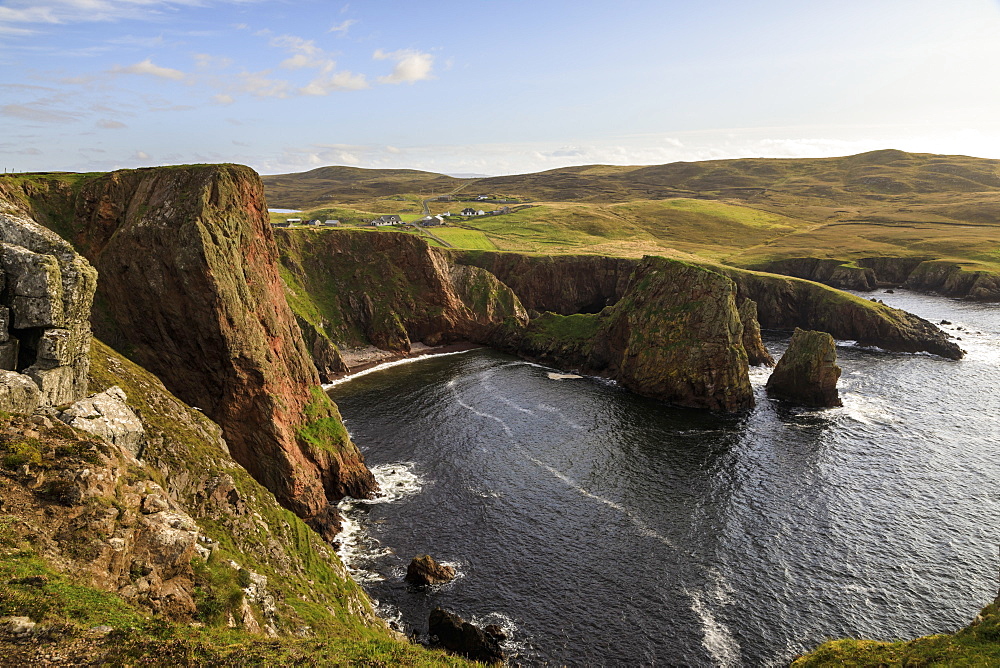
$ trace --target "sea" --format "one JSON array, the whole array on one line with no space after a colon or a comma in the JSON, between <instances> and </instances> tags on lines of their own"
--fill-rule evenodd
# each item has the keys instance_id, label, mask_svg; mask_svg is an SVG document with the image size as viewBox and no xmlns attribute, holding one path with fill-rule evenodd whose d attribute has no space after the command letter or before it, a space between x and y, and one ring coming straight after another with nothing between
<instances>
[{"instance_id":1,"label":"sea","mask_svg":"<svg viewBox=\"0 0 1000 668\"><path fill-rule=\"evenodd\" d=\"M379 499L344 501L339 553L385 617L403 633L426 634L429 611L442 606L477 624L500 624L510 635L504 646L513 665L626 666L779 666L830 638L896 639L957 630L997 595L1000 500L1000 306L897 291L873 296L942 325L968 353L960 362L925 354L904 354L838 341L842 408L798 408L768 399L763 391L770 369L750 369L758 406L745 414L727 415L674 407L627 392L610 381L544 367L487 349L407 360L341 382L328 388L382 487ZM402 579L410 559L424 553L458 569L455 581L420 589ZM777 358L788 343L787 332L765 332L765 343Z\"/></svg>"}]
</instances>

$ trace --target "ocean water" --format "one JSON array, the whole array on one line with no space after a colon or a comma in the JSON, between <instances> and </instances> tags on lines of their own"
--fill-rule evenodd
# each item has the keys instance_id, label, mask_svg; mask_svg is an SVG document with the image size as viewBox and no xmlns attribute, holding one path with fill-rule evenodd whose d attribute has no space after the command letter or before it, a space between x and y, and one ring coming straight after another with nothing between
<instances>
[{"instance_id":1,"label":"ocean water","mask_svg":"<svg viewBox=\"0 0 1000 668\"><path fill-rule=\"evenodd\" d=\"M440 605L478 623L498 623L509 629L511 662L527 665L781 665L829 637L905 638L960 628L997 594L1000 456L1000 308L898 291L877 297L937 322L945 318L969 355L959 363L924 354L892 353L841 342L838 348L844 408L798 409L768 400L762 392L769 370L752 370L759 405L746 415L726 416L670 407L629 393L605 380L568 375L488 350L425 358L358 377L329 389L386 493L372 502L345 501L341 554L382 612L404 631L426 631L428 612ZM456 567L460 576L451 583L425 590L402 581L409 559L422 552ZM776 355L784 348L788 334L772 333L765 341Z\"/></svg>"}]
</instances>

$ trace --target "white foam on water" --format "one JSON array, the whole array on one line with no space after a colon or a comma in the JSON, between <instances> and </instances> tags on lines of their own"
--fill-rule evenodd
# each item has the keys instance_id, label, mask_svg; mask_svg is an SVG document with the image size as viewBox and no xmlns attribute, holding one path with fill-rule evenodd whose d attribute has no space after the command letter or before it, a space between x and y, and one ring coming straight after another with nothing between
<instances>
[{"instance_id":1,"label":"white foam on water","mask_svg":"<svg viewBox=\"0 0 1000 668\"><path fill-rule=\"evenodd\" d=\"M356 499L349 497L342 500L338 505L342 520L341 531L336 538L338 545L337 553L354 580L360 583L381 581L386 579L376 572L364 567L369 563L393 553L391 549L383 546L369 534L359 520L362 506L394 502L415 495L423 489L425 482L414 470L415 466L413 462L402 462L375 466L370 469L379 485L379 493L374 499Z\"/></svg>"},{"instance_id":2,"label":"white foam on water","mask_svg":"<svg viewBox=\"0 0 1000 668\"><path fill-rule=\"evenodd\" d=\"M507 637L501 644L508 655L517 656L528 650L527 644L519 638L521 627L509 615L499 612L491 612L483 615L472 615L470 622L481 629L489 625L499 626Z\"/></svg>"},{"instance_id":3,"label":"white foam on water","mask_svg":"<svg viewBox=\"0 0 1000 668\"><path fill-rule=\"evenodd\" d=\"M454 387L454 381L449 381L448 386L451 388L457 403L465 409L482 418L493 420L500 424L504 432L509 438L513 439L513 432L504 420L496 416L481 412L463 401Z\"/></svg>"},{"instance_id":4,"label":"white foam on water","mask_svg":"<svg viewBox=\"0 0 1000 668\"><path fill-rule=\"evenodd\" d=\"M322 385L323 390L328 390L333 387L343 384L360 377L390 368L420 361L434 357L439 357L463 354L476 349L440 353L424 354L383 363L364 370L349 374L343 377Z\"/></svg>"},{"instance_id":5,"label":"white foam on water","mask_svg":"<svg viewBox=\"0 0 1000 668\"><path fill-rule=\"evenodd\" d=\"M415 465L412 461L378 465L370 469L379 486L380 492L374 499L367 499L355 500L355 503L368 504L377 504L393 502L416 494L423 490L425 482L415 471Z\"/></svg>"},{"instance_id":6,"label":"white foam on water","mask_svg":"<svg viewBox=\"0 0 1000 668\"><path fill-rule=\"evenodd\" d=\"M556 416L571 427L577 430L585 430L585 428L567 417L560 409L546 404L539 403L538 408L543 411L547 412Z\"/></svg>"},{"instance_id":7,"label":"white foam on water","mask_svg":"<svg viewBox=\"0 0 1000 668\"><path fill-rule=\"evenodd\" d=\"M704 601L701 592L684 591L691 601L691 609L697 616L701 625L703 637L702 644L712 657L714 665L724 667L736 666L740 664L741 653L739 644L726 626L715 618L710 608Z\"/></svg>"}]
</instances>

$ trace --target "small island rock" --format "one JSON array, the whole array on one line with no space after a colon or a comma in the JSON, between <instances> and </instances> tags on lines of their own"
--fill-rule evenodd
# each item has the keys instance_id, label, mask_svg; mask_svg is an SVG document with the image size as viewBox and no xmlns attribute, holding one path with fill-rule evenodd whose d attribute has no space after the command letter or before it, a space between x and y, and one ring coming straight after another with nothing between
<instances>
[{"instance_id":1,"label":"small island rock","mask_svg":"<svg viewBox=\"0 0 1000 668\"><path fill-rule=\"evenodd\" d=\"M452 580L457 573L453 567L439 564L429 555L416 555L408 566L405 580L416 585L428 585L441 584Z\"/></svg>"},{"instance_id":2,"label":"small island rock","mask_svg":"<svg viewBox=\"0 0 1000 668\"><path fill-rule=\"evenodd\" d=\"M766 389L769 396L806 406L819 407L843 406L836 385L842 371L836 363L836 349L833 337L829 333L803 330L796 328L787 350L781 358L767 382Z\"/></svg>"},{"instance_id":3,"label":"small island rock","mask_svg":"<svg viewBox=\"0 0 1000 668\"><path fill-rule=\"evenodd\" d=\"M492 637L479 628L456 615L440 608L436 608L430 613L429 622L429 634L433 640L436 636L437 644L451 652L484 663L500 663L504 661L504 654L498 642Z\"/></svg>"}]
</instances>

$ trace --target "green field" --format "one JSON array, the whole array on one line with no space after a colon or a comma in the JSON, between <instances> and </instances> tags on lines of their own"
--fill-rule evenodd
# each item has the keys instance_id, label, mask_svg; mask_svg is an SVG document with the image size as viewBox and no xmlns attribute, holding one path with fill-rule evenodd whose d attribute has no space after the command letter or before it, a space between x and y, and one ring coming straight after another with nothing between
<instances>
[{"instance_id":1,"label":"green field","mask_svg":"<svg viewBox=\"0 0 1000 668\"><path fill-rule=\"evenodd\" d=\"M477 250L497 250L497 248L484 233L480 231L454 227L436 227L431 230L433 234L443 239L457 248Z\"/></svg>"},{"instance_id":2,"label":"green field","mask_svg":"<svg viewBox=\"0 0 1000 668\"><path fill-rule=\"evenodd\" d=\"M961 156L915 154L886 150L839 158L807 159L739 159L647 166L589 165L514 176L462 179L410 170L366 170L332 167L296 175L263 178L271 205L297 206L324 203L359 211L416 215L422 199L448 193L505 195L535 204L511 214L466 220L499 250L550 253L588 253L636 257L644 254L693 255L737 266L756 266L779 258L814 257L850 261L871 256L917 257L949 260L966 268L1000 272L1000 161ZM459 212L468 202L430 202L431 213ZM482 239L456 237L453 246L483 249Z\"/></svg>"}]
</instances>

